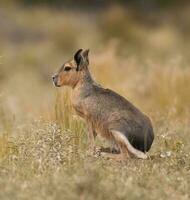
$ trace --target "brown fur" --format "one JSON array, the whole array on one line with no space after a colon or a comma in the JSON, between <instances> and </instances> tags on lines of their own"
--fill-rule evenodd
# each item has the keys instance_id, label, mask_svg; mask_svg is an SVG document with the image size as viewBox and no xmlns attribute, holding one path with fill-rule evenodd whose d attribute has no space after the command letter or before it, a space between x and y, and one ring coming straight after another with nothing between
<instances>
[{"instance_id":1,"label":"brown fur","mask_svg":"<svg viewBox=\"0 0 190 200\"><path fill-rule=\"evenodd\" d=\"M119 146L120 150L124 157L128 157L128 151L138 157L143 158L147 157L142 155L149 150L153 141L154 137L152 126L150 121L148 117L146 116L128 101L124 98L116 93L108 89L105 89L96 83L92 78L88 68L89 61L88 54L88 50L85 51L79 50L75 55L73 60L66 62L56 74L53 78L54 84L59 87L64 85L71 86L73 89L72 103L78 115L85 119L87 123L89 130L89 140L93 149L95 145L95 138L98 133L103 137ZM71 70L68 70L69 66ZM66 71L66 66L68 71Z\"/></svg>"}]
</instances>

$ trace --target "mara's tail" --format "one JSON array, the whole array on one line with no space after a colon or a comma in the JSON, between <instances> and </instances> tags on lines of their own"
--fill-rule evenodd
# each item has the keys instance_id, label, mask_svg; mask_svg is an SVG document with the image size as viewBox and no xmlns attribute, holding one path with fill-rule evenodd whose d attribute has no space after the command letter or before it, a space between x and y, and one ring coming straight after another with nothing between
<instances>
[{"instance_id":1,"label":"mara's tail","mask_svg":"<svg viewBox=\"0 0 190 200\"><path fill-rule=\"evenodd\" d=\"M142 159L147 159L147 155L143 152L138 150L132 146L127 138L128 137L125 137L122 133L122 132L117 131L113 130L111 131L116 141L125 145L128 151L136 157Z\"/></svg>"}]
</instances>

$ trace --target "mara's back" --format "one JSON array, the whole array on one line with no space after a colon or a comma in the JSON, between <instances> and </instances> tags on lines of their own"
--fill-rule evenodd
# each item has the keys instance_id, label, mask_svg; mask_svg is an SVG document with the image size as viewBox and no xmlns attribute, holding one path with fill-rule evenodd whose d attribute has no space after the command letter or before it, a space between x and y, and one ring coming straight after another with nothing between
<instances>
[{"instance_id":1,"label":"mara's back","mask_svg":"<svg viewBox=\"0 0 190 200\"><path fill-rule=\"evenodd\" d=\"M109 89L105 89L101 87L94 84L90 91L86 92L86 96L84 93L84 99L80 99L84 102L83 103L85 115L88 119L94 122L95 126L101 126L109 130L114 130L122 132L128 139L133 146L138 149L144 152L149 150L153 141L154 137L153 130L151 123L148 117L145 115L131 103L123 97L113 91Z\"/></svg>"}]
</instances>

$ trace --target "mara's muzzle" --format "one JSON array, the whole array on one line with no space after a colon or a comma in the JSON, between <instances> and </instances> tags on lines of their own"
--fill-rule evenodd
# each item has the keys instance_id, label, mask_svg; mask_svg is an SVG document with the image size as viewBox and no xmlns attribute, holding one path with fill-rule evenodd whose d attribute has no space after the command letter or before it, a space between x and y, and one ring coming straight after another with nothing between
<instances>
[{"instance_id":1,"label":"mara's muzzle","mask_svg":"<svg viewBox=\"0 0 190 200\"><path fill-rule=\"evenodd\" d=\"M61 86L58 84L58 80L59 78L57 74L55 75L53 75L52 78L54 86L59 87Z\"/></svg>"}]
</instances>

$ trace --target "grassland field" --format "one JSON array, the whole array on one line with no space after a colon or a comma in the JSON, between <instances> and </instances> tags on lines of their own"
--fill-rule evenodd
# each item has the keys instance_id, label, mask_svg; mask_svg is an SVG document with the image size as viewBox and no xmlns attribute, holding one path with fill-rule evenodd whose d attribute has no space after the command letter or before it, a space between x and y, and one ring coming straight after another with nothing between
<instances>
[{"instance_id":1,"label":"grassland field","mask_svg":"<svg viewBox=\"0 0 190 200\"><path fill-rule=\"evenodd\" d=\"M189 30L190 8L179 9L172 11L152 14L143 18L135 13L122 7L115 5L103 11L92 12L63 9L53 9L41 7L0 6L0 13L0 200L24 200L28 199L41 200L55 200L60 199L101 200L127 200L186 200L190 199L190 92L190 53ZM87 149L86 125L73 111L70 100L71 90L67 88L58 89L52 86L51 75L80 48L90 48L90 70L99 83L118 92L136 105L151 118L154 127L155 139L148 160L130 159L126 162L118 162L100 157L91 156ZM108 145L99 137L97 142L97 146Z\"/></svg>"}]
</instances>

